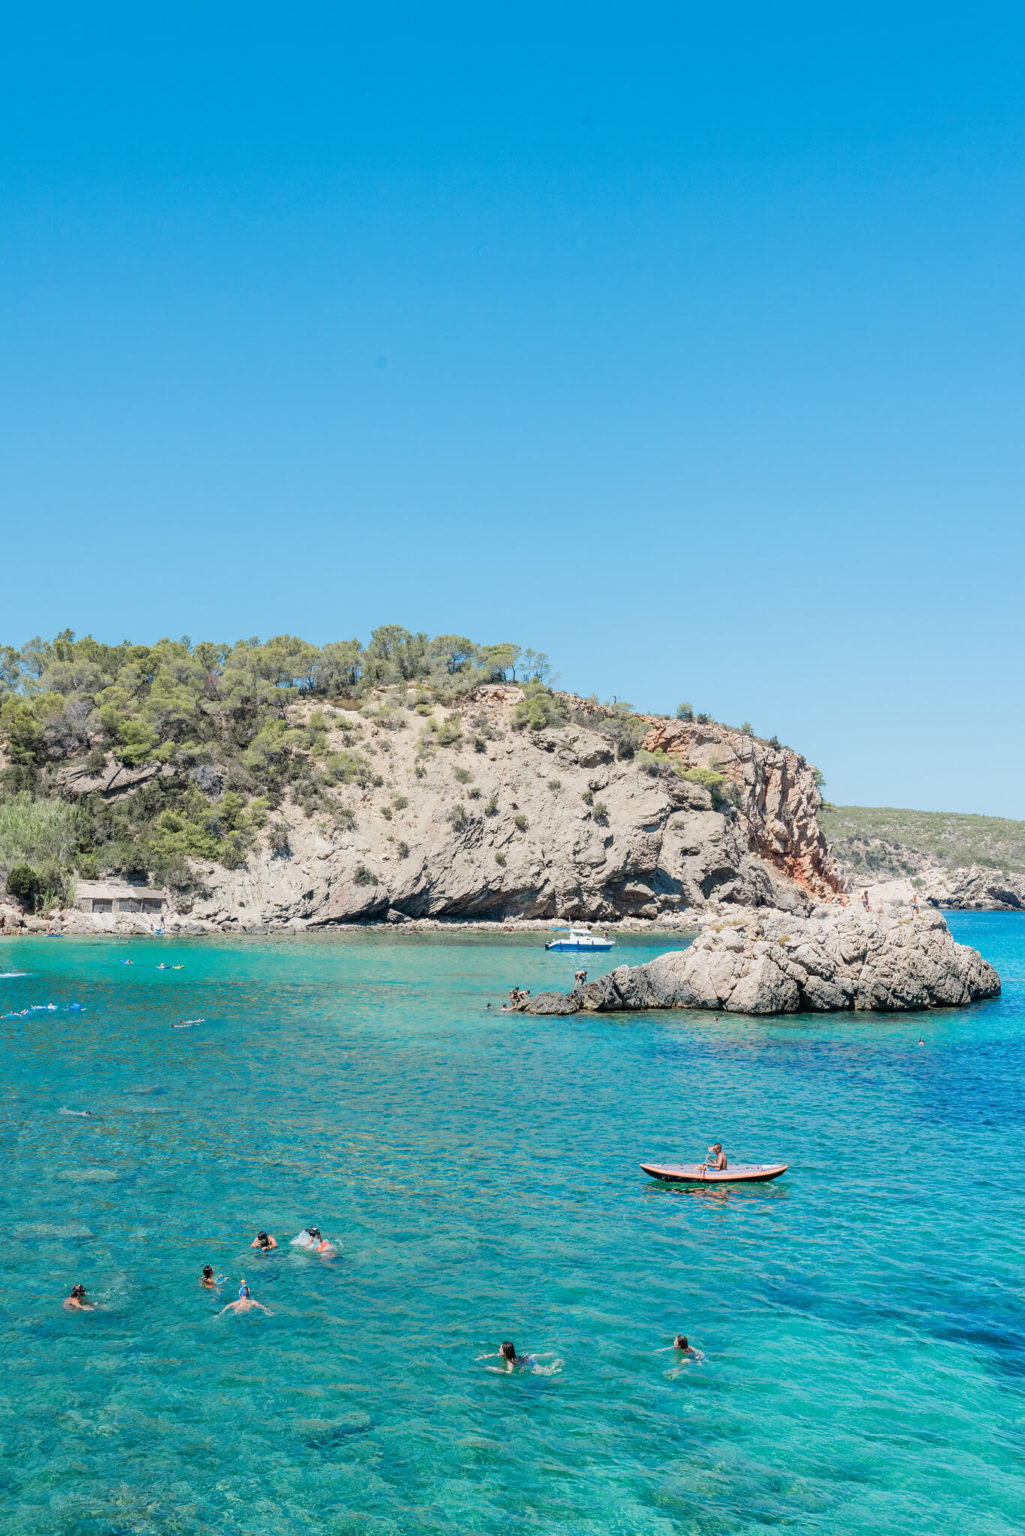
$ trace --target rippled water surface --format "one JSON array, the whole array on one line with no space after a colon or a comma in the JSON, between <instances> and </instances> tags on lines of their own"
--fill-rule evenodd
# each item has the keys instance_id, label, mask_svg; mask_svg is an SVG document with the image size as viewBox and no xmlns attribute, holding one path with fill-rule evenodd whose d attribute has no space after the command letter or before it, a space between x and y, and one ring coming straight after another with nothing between
<instances>
[{"instance_id":1,"label":"rippled water surface","mask_svg":"<svg viewBox=\"0 0 1025 1536\"><path fill-rule=\"evenodd\" d=\"M60 1011L3 1019L0 1478L5 1530L19 1536L119 1536L123 1533L408 1533L668 1536L672 1533L1019 1533L1025 1508L1025 1009L1025 916L995 914L950 919L1002 971L1004 997L966 1012L752 1021L695 1014L529 1020L485 1011L512 985L566 984L577 961L540 952L540 937L457 940L364 933L292 940L0 941L0 996L0 1013L53 1001ZM715 1138L738 1160L788 1159L792 1170L779 1183L747 1190L670 1190L640 1175L641 1158L697 1158ZM563 1358L559 1374L498 1376L474 1360L504 1339ZM314 1221L342 1250L330 1265L289 1249L287 1239ZM244 1276L274 1316L216 1317ZM707 1358L676 1373L663 1345L683 1329ZM79 1279L100 1304L94 1314L68 1315L60 1298ZM282 1250L262 1258L247 1248L259 1225L277 1234ZM196 1284L205 1262L231 1278L217 1297ZM621 944L614 959L641 960L657 951Z\"/></svg>"}]
</instances>

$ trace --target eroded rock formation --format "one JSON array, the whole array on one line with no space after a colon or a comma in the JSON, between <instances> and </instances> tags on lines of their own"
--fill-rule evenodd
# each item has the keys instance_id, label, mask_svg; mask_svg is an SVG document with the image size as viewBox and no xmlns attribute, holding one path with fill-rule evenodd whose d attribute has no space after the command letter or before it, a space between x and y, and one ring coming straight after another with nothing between
<instances>
[{"instance_id":1,"label":"eroded rock formation","mask_svg":"<svg viewBox=\"0 0 1025 1536\"><path fill-rule=\"evenodd\" d=\"M940 913L891 916L824 906L805 918L774 912L759 913L742 922L714 924L689 946L637 967L622 966L568 994L544 993L527 1001L521 1011L544 1014L672 1008L692 1008L760 1015L813 1011L872 1010L891 1011L963 1005L1000 993L997 972L972 948L955 943Z\"/></svg>"}]
</instances>

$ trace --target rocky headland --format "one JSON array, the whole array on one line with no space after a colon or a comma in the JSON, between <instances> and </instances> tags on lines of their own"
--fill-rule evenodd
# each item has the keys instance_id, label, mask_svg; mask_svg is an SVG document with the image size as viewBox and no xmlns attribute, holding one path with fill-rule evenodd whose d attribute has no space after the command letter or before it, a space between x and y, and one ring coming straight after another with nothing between
<instances>
[{"instance_id":1,"label":"rocky headland","mask_svg":"<svg viewBox=\"0 0 1025 1536\"><path fill-rule=\"evenodd\" d=\"M346 767L324 786L315 812L287 797L267 814L261 834L234 867L193 858L188 880L171 892L163 927L170 932L312 928L366 921L514 922L557 918L571 921L660 923L693 931L704 915L725 908L771 908L798 913L835 896L843 883L816 821L820 800L816 771L800 754L716 723L631 715L633 738L626 746L610 732L608 709L571 695L553 694L561 717L540 727L516 723L525 690L508 684L481 686L457 707L414 704L393 690L365 698L358 709L323 712L322 760ZM111 759L98 772L70 762L62 772L61 793L119 801L166 772L158 763L126 770ZM153 920L67 911L28 921L10 909L9 926L23 922L80 931L152 930ZM288 712L291 727L301 729L313 708L297 703Z\"/></svg>"},{"instance_id":2,"label":"rocky headland","mask_svg":"<svg viewBox=\"0 0 1025 1536\"><path fill-rule=\"evenodd\" d=\"M955 943L943 918L938 912L888 914L821 906L805 917L763 910L738 920L711 923L688 948L669 952L646 964L618 968L567 993L545 992L524 1001L519 1010L531 1014L568 1015L583 1011L620 1011L685 1008L760 1015L823 1011L896 1011L968 1004L1000 993L997 972L970 947Z\"/></svg>"}]
</instances>

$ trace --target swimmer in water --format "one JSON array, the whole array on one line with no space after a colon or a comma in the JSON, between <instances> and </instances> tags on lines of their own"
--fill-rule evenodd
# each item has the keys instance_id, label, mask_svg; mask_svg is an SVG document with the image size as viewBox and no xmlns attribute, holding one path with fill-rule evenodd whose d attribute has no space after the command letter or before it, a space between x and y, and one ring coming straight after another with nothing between
<instances>
[{"instance_id":1,"label":"swimmer in water","mask_svg":"<svg viewBox=\"0 0 1025 1536\"><path fill-rule=\"evenodd\" d=\"M674 1367L667 1374L671 1380L679 1375L685 1364L692 1360L700 1364L705 1358L703 1352L690 1345L686 1335L679 1334L674 1337L672 1345L656 1352L663 1353L672 1350L676 1358Z\"/></svg>"},{"instance_id":2,"label":"swimmer in water","mask_svg":"<svg viewBox=\"0 0 1025 1536\"><path fill-rule=\"evenodd\" d=\"M86 1300L86 1288L77 1282L72 1287L68 1296L63 1303L64 1309L69 1311L82 1310L95 1310L94 1305Z\"/></svg>"},{"instance_id":3,"label":"swimmer in water","mask_svg":"<svg viewBox=\"0 0 1025 1536\"><path fill-rule=\"evenodd\" d=\"M244 1281L240 1287L238 1300L229 1303L216 1315L219 1317L230 1311L235 1315L242 1315L256 1309L263 1311L268 1317L273 1315L266 1307L252 1298L248 1285Z\"/></svg>"},{"instance_id":4,"label":"swimmer in water","mask_svg":"<svg viewBox=\"0 0 1025 1536\"><path fill-rule=\"evenodd\" d=\"M93 1112L88 1110L76 1111L66 1108L62 1108L59 1114L75 1117L93 1117Z\"/></svg>"},{"instance_id":5,"label":"swimmer in water","mask_svg":"<svg viewBox=\"0 0 1025 1536\"><path fill-rule=\"evenodd\" d=\"M157 965L156 969L161 970L169 968L163 961Z\"/></svg>"},{"instance_id":6,"label":"swimmer in water","mask_svg":"<svg viewBox=\"0 0 1025 1536\"><path fill-rule=\"evenodd\" d=\"M334 1258L338 1256L336 1249L328 1240L324 1239L320 1229L316 1227L310 1227L306 1229L311 1238L315 1240L312 1251L324 1258Z\"/></svg>"},{"instance_id":7,"label":"swimmer in water","mask_svg":"<svg viewBox=\"0 0 1025 1536\"><path fill-rule=\"evenodd\" d=\"M125 959L120 962L124 965L132 965L134 962L130 959Z\"/></svg>"},{"instance_id":8,"label":"swimmer in water","mask_svg":"<svg viewBox=\"0 0 1025 1536\"><path fill-rule=\"evenodd\" d=\"M251 1248L267 1251L277 1249L278 1245L276 1240L273 1236L268 1234L265 1230L260 1230L251 1245Z\"/></svg>"},{"instance_id":9,"label":"swimmer in water","mask_svg":"<svg viewBox=\"0 0 1025 1536\"><path fill-rule=\"evenodd\" d=\"M183 964L173 964L170 968L174 970L181 970L185 968Z\"/></svg>"},{"instance_id":10,"label":"swimmer in water","mask_svg":"<svg viewBox=\"0 0 1025 1536\"><path fill-rule=\"evenodd\" d=\"M209 1265L204 1265L199 1283L205 1288L217 1288L227 1280L228 1276L215 1276L213 1267Z\"/></svg>"},{"instance_id":11,"label":"swimmer in water","mask_svg":"<svg viewBox=\"0 0 1025 1536\"><path fill-rule=\"evenodd\" d=\"M553 1351L537 1355L518 1356L512 1341L503 1341L497 1353L489 1353L478 1356L478 1361L500 1358L502 1364L498 1366L487 1366L486 1369L501 1374L511 1373L517 1369L522 1369L534 1374L549 1375L557 1373L561 1368L563 1361L555 1356ZM541 1366L538 1361L550 1359L554 1362L549 1366Z\"/></svg>"}]
</instances>

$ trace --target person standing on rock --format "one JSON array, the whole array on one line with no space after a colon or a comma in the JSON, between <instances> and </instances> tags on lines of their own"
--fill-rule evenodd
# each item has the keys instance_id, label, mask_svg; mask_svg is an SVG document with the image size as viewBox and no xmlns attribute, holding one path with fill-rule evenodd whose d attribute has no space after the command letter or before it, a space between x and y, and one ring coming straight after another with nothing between
<instances>
[{"instance_id":1,"label":"person standing on rock","mask_svg":"<svg viewBox=\"0 0 1025 1536\"><path fill-rule=\"evenodd\" d=\"M915 917L919 915L919 905L916 893L913 892L909 901L909 905Z\"/></svg>"},{"instance_id":2,"label":"person standing on rock","mask_svg":"<svg viewBox=\"0 0 1025 1536\"><path fill-rule=\"evenodd\" d=\"M574 975L574 981L576 986L581 986L585 984L587 979L587 970L578 970Z\"/></svg>"},{"instance_id":3,"label":"person standing on rock","mask_svg":"<svg viewBox=\"0 0 1025 1536\"><path fill-rule=\"evenodd\" d=\"M865 911L870 913L871 909L869 901L868 890L866 889L863 891L862 902Z\"/></svg>"}]
</instances>

